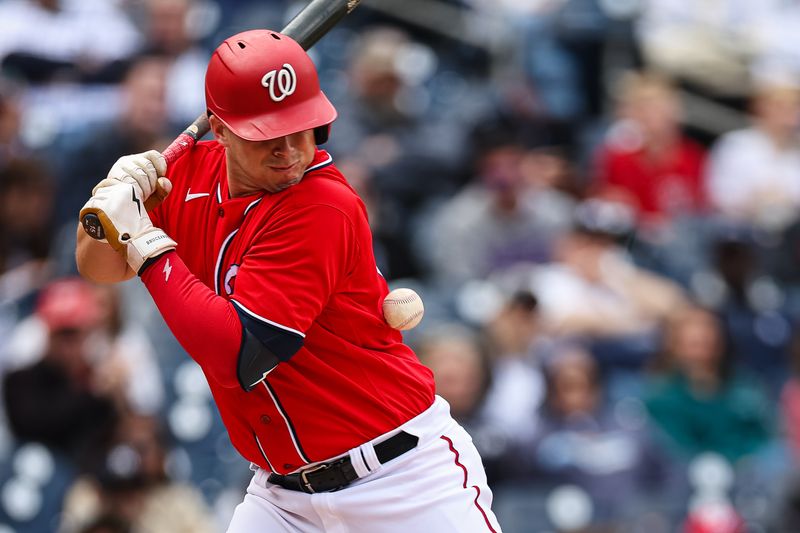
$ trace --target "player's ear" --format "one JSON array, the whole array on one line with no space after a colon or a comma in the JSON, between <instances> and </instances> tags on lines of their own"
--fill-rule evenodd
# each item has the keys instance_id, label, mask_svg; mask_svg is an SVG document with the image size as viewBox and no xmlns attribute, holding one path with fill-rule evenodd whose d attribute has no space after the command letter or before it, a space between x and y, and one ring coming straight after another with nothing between
<instances>
[{"instance_id":1,"label":"player's ear","mask_svg":"<svg viewBox=\"0 0 800 533\"><path fill-rule=\"evenodd\" d=\"M230 134L230 132L223 122L219 118L212 114L210 114L208 118L209 118L209 122L210 128L215 138L219 143L225 147L227 147L228 143L228 137Z\"/></svg>"}]
</instances>

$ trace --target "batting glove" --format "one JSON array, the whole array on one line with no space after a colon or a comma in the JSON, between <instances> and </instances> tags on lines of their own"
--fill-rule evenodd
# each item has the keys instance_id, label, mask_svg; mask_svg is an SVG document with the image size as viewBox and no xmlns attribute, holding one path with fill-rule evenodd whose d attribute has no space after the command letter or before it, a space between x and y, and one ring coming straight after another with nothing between
<instances>
[{"instance_id":1,"label":"batting glove","mask_svg":"<svg viewBox=\"0 0 800 533\"><path fill-rule=\"evenodd\" d=\"M162 230L153 226L144 206L142 192L138 184L119 183L115 185L105 186L98 188L80 212L81 221L87 213L96 215L102 224L108 244L125 256L128 263L135 272L140 275L149 263L168 251L175 249L177 243Z\"/></svg>"},{"instance_id":2,"label":"batting glove","mask_svg":"<svg viewBox=\"0 0 800 533\"><path fill-rule=\"evenodd\" d=\"M131 184L135 183L140 187L147 210L151 210L163 200L168 194L167 190L158 183L164 180L167 167L167 162L163 155L154 149L142 153L123 156L116 161L105 178L95 186L92 192L94 194L101 188L115 185L120 183Z\"/></svg>"}]
</instances>

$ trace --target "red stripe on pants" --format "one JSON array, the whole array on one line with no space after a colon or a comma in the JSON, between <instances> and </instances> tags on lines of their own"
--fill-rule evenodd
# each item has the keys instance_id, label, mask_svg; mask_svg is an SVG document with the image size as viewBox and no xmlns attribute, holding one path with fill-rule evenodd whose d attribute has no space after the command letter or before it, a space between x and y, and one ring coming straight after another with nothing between
<instances>
[{"instance_id":1,"label":"red stripe on pants","mask_svg":"<svg viewBox=\"0 0 800 533\"><path fill-rule=\"evenodd\" d=\"M448 443L450 451L454 454L454 463L463 470L464 474L463 488L467 489L468 472L466 466L459 461L460 455L458 451L455 447L451 439L443 435L440 438L444 440ZM474 502L476 506L482 515L485 521L487 526L492 533L498 533L492 526L486 513L478 501L480 494L480 488L476 485L471 485L476 491L476 495Z\"/></svg>"}]
</instances>

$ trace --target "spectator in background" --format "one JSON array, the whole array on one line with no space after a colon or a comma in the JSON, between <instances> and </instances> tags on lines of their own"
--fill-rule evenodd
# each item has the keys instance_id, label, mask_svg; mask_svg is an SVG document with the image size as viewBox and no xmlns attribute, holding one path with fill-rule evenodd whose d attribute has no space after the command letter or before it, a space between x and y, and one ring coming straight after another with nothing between
<instances>
[{"instance_id":1,"label":"spectator in background","mask_svg":"<svg viewBox=\"0 0 800 533\"><path fill-rule=\"evenodd\" d=\"M794 470L800 471L800 344L800 331L795 330L789 349L791 372L789 378L784 385L781 392L781 412L789 451L794 462ZM798 483L798 491L800 491L800 483Z\"/></svg>"},{"instance_id":2,"label":"spectator in background","mask_svg":"<svg viewBox=\"0 0 800 533\"><path fill-rule=\"evenodd\" d=\"M113 433L118 417L117 407L123 402L116 384L98 380L93 364L94 353L92 341L100 316L100 311L93 288L81 279L67 279L54 282L43 290L37 305L36 313L47 326L48 336L45 354L41 360L5 375L2 388L4 405L10 427L15 439L35 441L66 454L77 464L83 466Z\"/></svg>"},{"instance_id":3,"label":"spectator in background","mask_svg":"<svg viewBox=\"0 0 800 533\"><path fill-rule=\"evenodd\" d=\"M50 271L48 260L53 230L51 220L54 203L54 185L51 175L42 163L33 159L13 159L0 167L0 261L0 302L16 301L36 291L48 278Z\"/></svg>"},{"instance_id":4,"label":"spectator in background","mask_svg":"<svg viewBox=\"0 0 800 533\"><path fill-rule=\"evenodd\" d=\"M192 122L205 108L205 101L203 89L206 68L211 54L199 44L200 31L207 32L214 29L201 27L203 20L195 16L192 22L189 16L198 14L198 0L145 0L143 3L145 43L143 54L160 56L169 61L169 65L166 80L166 113L170 123L182 127Z\"/></svg>"},{"instance_id":5,"label":"spectator in background","mask_svg":"<svg viewBox=\"0 0 800 533\"><path fill-rule=\"evenodd\" d=\"M556 347L544 365L547 392L535 435L520 440L514 444L511 455L517 459L516 477L522 484L538 486L547 490L563 485L576 485L586 491L591 499L596 524L608 525L639 516L649 499L668 488L664 483L669 477L666 457L649 438L643 421L634 417L627 417L608 403L597 365L591 354L579 345L562 344Z\"/></svg>"},{"instance_id":6,"label":"spectator in background","mask_svg":"<svg viewBox=\"0 0 800 533\"><path fill-rule=\"evenodd\" d=\"M681 103L673 86L664 78L651 73L628 72L622 78L617 91L617 120L611 128L598 152L593 185L600 195L608 195L629 202L637 211L641 228L646 238L649 230L657 230L678 217L696 215L704 211L705 205L703 178L704 149L681 132Z\"/></svg>"},{"instance_id":7,"label":"spectator in background","mask_svg":"<svg viewBox=\"0 0 800 533\"><path fill-rule=\"evenodd\" d=\"M765 74L758 82L752 98L752 127L728 133L718 140L712 151L708 168L708 194L712 206L727 217L747 222L768 230L782 230L797 218L800 208L800 138L797 133L800 122L800 78Z\"/></svg>"},{"instance_id":8,"label":"spectator in background","mask_svg":"<svg viewBox=\"0 0 800 533\"><path fill-rule=\"evenodd\" d=\"M735 371L720 321L713 313L697 307L683 309L669 322L664 337L663 352L660 359L656 361L657 374L648 393L646 403L653 421L662 430L668 444L680 457L691 458L702 452L714 452L723 456L732 463L763 448L772 436L768 402L761 388L745 374Z\"/></svg>"},{"instance_id":9,"label":"spectator in background","mask_svg":"<svg viewBox=\"0 0 800 533\"><path fill-rule=\"evenodd\" d=\"M472 135L473 181L440 207L429 225L421 229L420 239L427 244L423 248L430 258L432 271L436 281L457 286L471 279L484 278L492 272L523 262L544 262L550 258L552 241L569 227L574 200L564 189L569 185L570 167L563 154L553 144L554 138L535 128L541 124L527 125L512 117L502 116L478 125Z\"/></svg>"},{"instance_id":10,"label":"spectator in background","mask_svg":"<svg viewBox=\"0 0 800 533\"><path fill-rule=\"evenodd\" d=\"M170 143L166 99L167 75L170 64L168 60L157 56L142 56L132 63L126 74L121 88L123 101L122 112L116 120L103 126L94 127L85 133L79 142L57 155L60 164L59 191L59 201L57 205L56 221L59 225L68 223L74 226L75 215L95 184L95 177L106 173L120 153L139 153L157 147L165 147Z\"/></svg>"},{"instance_id":11,"label":"spectator in background","mask_svg":"<svg viewBox=\"0 0 800 533\"><path fill-rule=\"evenodd\" d=\"M787 300L785 291L770 274L768 256L769 246L764 246L758 241L764 237L748 224L717 224L706 243L713 270L708 277L705 273L696 277L693 287L697 300L714 310L722 320L735 362L736 368L744 370L759 378L770 390L770 397L775 398L787 375L788 368L786 354L791 335L791 324L789 316L791 305ZM789 261L780 268L787 270L792 267Z\"/></svg>"},{"instance_id":12,"label":"spectator in background","mask_svg":"<svg viewBox=\"0 0 800 533\"><path fill-rule=\"evenodd\" d=\"M91 473L76 480L66 496L60 531L70 533L79 531L104 517L114 517L118 523L128 524L130 533L209 533L217 531L212 514L203 501L201 495L193 488L170 479L166 472L167 447L163 429L155 418L132 416L123 420L112 443L99 457Z\"/></svg>"},{"instance_id":13,"label":"spectator in background","mask_svg":"<svg viewBox=\"0 0 800 533\"><path fill-rule=\"evenodd\" d=\"M155 351L146 333L138 323L125 319L122 307L122 294L119 287L111 285L99 285L90 287L94 294L94 305L98 313L96 326L92 332L91 345L95 356L92 361L93 372L97 383L104 383L103 388L117 388L124 399L118 406L121 411L144 415L153 415L162 407L165 395L163 381ZM48 327L40 313L35 313L18 322L6 339L5 345L0 353L5 367L15 369L34 364L42 359L47 351Z\"/></svg>"},{"instance_id":14,"label":"spectator in background","mask_svg":"<svg viewBox=\"0 0 800 533\"><path fill-rule=\"evenodd\" d=\"M154 415L158 413L164 401L165 394L163 381L155 350L142 326L134 321L126 320L122 307L122 293L117 285L99 285L94 287L100 307L101 315L99 336L103 346L102 351L108 355L97 363L98 373L108 375L107 379L116 381L124 390L127 406L134 413L141 415Z\"/></svg>"},{"instance_id":15,"label":"spectator in background","mask_svg":"<svg viewBox=\"0 0 800 533\"><path fill-rule=\"evenodd\" d=\"M651 68L668 73L671 77L687 81L709 94L740 98L746 96L749 86L750 61L763 52L764 36L769 34L774 16L781 11L781 0L762 0L755 2L748 0L645 0L642 4L637 33L646 64Z\"/></svg>"},{"instance_id":16,"label":"spectator in background","mask_svg":"<svg viewBox=\"0 0 800 533\"><path fill-rule=\"evenodd\" d=\"M506 453L510 437L501 424L485 411L483 402L492 383L491 362L476 333L460 324L441 324L428 330L415 349L420 361L431 369L434 374L436 393L448 401L453 416L472 436L475 444L481 454L490 484L501 482L506 473Z\"/></svg>"},{"instance_id":17,"label":"spectator in background","mask_svg":"<svg viewBox=\"0 0 800 533\"><path fill-rule=\"evenodd\" d=\"M542 324L546 332L559 336L584 336L591 339L615 338L638 335L652 335L671 314L687 304L681 287L669 280L636 266L621 245L630 236L634 226L633 214L625 204L591 198L581 203L575 210L576 227L557 242L554 262L534 269L531 278L531 286L539 301Z\"/></svg>"},{"instance_id":18,"label":"spectator in background","mask_svg":"<svg viewBox=\"0 0 800 533\"><path fill-rule=\"evenodd\" d=\"M12 159L18 158L26 154L27 150L20 138L20 132L21 114L17 100L18 94L9 87L0 76L0 169L4 166Z\"/></svg>"},{"instance_id":19,"label":"spectator in background","mask_svg":"<svg viewBox=\"0 0 800 533\"><path fill-rule=\"evenodd\" d=\"M544 381L541 371L541 354L548 343L541 335L541 327L537 309L538 301L532 293L523 290L514 293L496 315L485 326L485 332L488 342L493 379L484 401L484 412L508 433L519 436L531 434L535 430L537 421L536 414L544 398Z\"/></svg>"},{"instance_id":20,"label":"spectator in background","mask_svg":"<svg viewBox=\"0 0 800 533\"><path fill-rule=\"evenodd\" d=\"M386 252L386 262L378 266L391 278L419 275L420 269L408 247L413 220L426 203L452 190L463 151L463 133L462 117L447 117L444 109L427 109L423 83L432 73L437 58L431 50L414 41L400 28L376 27L364 31L352 48L355 53L349 58L348 85L344 100L336 103L340 115L334 126L337 133L327 143L339 167L345 167L365 177L374 193L380 217L371 220L376 244Z\"/></svg>"},{"instance_id":21,"label":"spectator in background","mask_svg":"<svg viewBox=\"0 0 800 533\"><path fill-rule=\"evenodd\" d=\"M118 81L118 70L114 62L122 62L133 54L139 45L141 36L116 2L76 0L10 0L0 4L0 59L4 70L31 83L46 83L56 81L86 82L103 81Z\"/></svg>"}]
</instances>

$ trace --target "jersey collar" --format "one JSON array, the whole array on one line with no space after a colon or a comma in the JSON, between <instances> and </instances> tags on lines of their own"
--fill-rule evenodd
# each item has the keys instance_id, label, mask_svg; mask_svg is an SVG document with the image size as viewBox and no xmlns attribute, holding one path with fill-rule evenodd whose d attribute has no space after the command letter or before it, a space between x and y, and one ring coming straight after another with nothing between
<instances>
[{"instance_id":1,"label":"jersey collar","mask_svg":"<svg viewBox=\"0 0 800 533\"><path fill-rule=\"evenodd\" d=\"M240 198L232 199L229 196L227 174L227 170L223 164L223 171L219 181L217 182L217 186L214 194L217 204L239 200L246 200L247 205L256 199L260 199L264 194L264 192L256 193ZM317 148L314 157L312 161L305 171L304 175L333 164L333 158L327 151Z\"/></svg>"}]
</instances>

